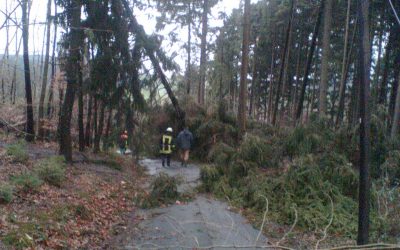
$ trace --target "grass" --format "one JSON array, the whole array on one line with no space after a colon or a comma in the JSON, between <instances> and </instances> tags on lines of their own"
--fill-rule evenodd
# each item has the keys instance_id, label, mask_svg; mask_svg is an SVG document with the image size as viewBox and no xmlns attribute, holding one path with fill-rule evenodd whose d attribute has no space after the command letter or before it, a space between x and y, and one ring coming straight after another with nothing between
<instances>
[{"instance_id":1,"label":"grass","mask_svg":"<svg viewBox=\"0 0 400 250\"><path fill-rule=\"evenodd\" d=\"M29 160L29 156L26 150L26 144L22 141L17 143L9 145L6 148L6 154L12 157L14 162L19 163L25 163Z\"/></svg>"},{"instance_id":2,"label":"grass","mask_svg":"<svg viewBox=\"0 0 400 250\"><path fill-rule=\"evenodd\" d=\"M40 161L37 166L36 171L36 172L40 179L49 184L58 187L60 187L62 183L65 179L65 163L63 158L61 157L50 157L50 158Z\"/></svg>"},{"instance_id":3,"label":"grass","mask_svg":"<svg viewBox=\"0 0 400 250\"><path fill-rule=\"evenodd\" d=\"M38 190L38 189L42 184L43 183L36 174L31 172L27 172L19 175L13 176L11 178L11 182L17 187L18 191L27 192L34 192Z\"/></svg>"},{"instance_id":4,"label":"grass","mask_svg":"<svg viewBox=\"0 0 400 250\"><path fill-rule=\"evenodd\" d=\"M1 238L3 242L6 246L12 247L15 249L25 249L34 247L36 243L45 240L46 238L43 227L36 223L30 222L24 223L17 223L18 228L12 230L5 235Z\"/></svg>"},{"instance_id":5,"label":"grass","mask_svg":"<svg viewBox=\"0 0 400 250\"><path fill-rule=\"evenodd\" d=\"M5 204L10 203L13 199L13 187L11 185L7 184L1 184L0 187L0 204Z\"/></svg>"},{"instance_id":6,"label":"grass","mask_svg":"<svg viewBox=\"0 0 400 250\"><path fill-rule=\"evenodd\" d=\"M121 171L123 170L121 163L116 160L112 159L90 159L89 162L96 165L102 165L114 170Z\"/></svg>"}]
</instances>

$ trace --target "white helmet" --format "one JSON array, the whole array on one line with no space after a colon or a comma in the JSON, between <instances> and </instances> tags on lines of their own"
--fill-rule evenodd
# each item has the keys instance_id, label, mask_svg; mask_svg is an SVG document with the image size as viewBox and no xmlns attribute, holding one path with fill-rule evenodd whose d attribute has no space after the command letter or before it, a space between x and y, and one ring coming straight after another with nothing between
<instances>
[{"instance_id":1,"label":"white helmet","mask_svg":"<svg viewBox=\"0 0 400 250\"><path fill-rule=\"evenodd\" d=\"M173 130L171 127L170 128L169 126L166 130L167 132L171 132L172 134Z\"/></svg>"}]
</instances>

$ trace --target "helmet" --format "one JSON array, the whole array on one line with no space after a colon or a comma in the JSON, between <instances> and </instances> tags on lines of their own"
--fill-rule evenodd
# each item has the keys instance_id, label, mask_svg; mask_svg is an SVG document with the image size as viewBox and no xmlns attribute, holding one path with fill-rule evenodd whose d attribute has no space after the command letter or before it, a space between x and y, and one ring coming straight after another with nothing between
<instances>
[{"instance_id":1,"label":"helmet","mask_svg":"<svg viewBox=\"0 0 400 250\"><path fill-rule=\"evenodd\" d=\"M166 130L167 132L171 132L172 134L173 130L171 127L170 128L169 126Z\"/></svg>"},{"instance_id":2,"label":"helmet","mask_svg":"<svg viewBox=\"0 0 400 250\"><path fill-rule=\"evenodd\" d=\"M126 135L128 133L126 129L124 132Z\"/></svg>"}]
</instances>

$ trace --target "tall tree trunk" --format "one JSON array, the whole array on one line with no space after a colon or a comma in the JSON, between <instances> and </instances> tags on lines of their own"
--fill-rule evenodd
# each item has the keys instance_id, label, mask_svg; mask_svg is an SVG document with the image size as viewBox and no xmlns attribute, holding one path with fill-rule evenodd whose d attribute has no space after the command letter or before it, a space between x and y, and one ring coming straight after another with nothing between
<instances>
[{"instance_id":1,"label":"tall tree trunk","mask_svg":"<svg viewBox=\"0 0 400 250\"><path fill-rule=\"evenodd\" d=\"M189 97L190 94L191 88L191 49L191 41L192 33L191 35L192 23L192 14L191 3L189 0L188 7L188 37L187 54L188 58L187 59L187 71L186 69L187 79L186 93Z\"/></svg>"},{"instance_id":2,"label":"tall tree trunk","mask_svg":"<svg viewBox=\"0 0 400 250\"><path fill-rule=\"evenodd\" d=\"M282 84L286 62L289 44L291 25L293 16L294 2L296 0L291 0L291 4L290 11L291 15L289 19L288 25L286 31L285 45L284 46L282 56L282 60L278 82L276 88L276 96L275 100L274 109L272 120L272 125L276 125L277 114L279 107L279 102L281 95L282 88Z\"/></svg>"},{"instance_id":3,"label":"tall tree trunk","mask_svg":"<svg viewBox=\"0 0 400 250\"><path fill-rule=\"evenodd\" d=\"M65 159L69 162L72 162L72 151L71 128L72 109L74 104L75 94L77 88L78 80L78 74L80 70L80 50L76 49L80 47L81 43L81 39L80 30L75 27L80 27L81 23L81 0L73 0L71 8L71 26L75 28L70 30L70 35L71 43L69 48L69 52L67 76L67 83L65 100L62 109L60 120L59 133L60 137L59 145L60 143L60 154L64 155Z\"/></svg>"},{"instance_id":4,"label":"tall tree trunk","mask_svg":"<svg viewBox=\"0 0 400 250\"><path fill-rule=\"evenodd\" d=\"M379 80L381 71L382 51L383 42L384 34L384 26L382 23L384 19L382 16L380 19L381 25L380 23L380 28L378 40L379 40L378 45L378 52L376 66L374 76L374 87L375 93L374 97L375 104L378 101L376 97L378 96L379 88ZM384 12L384 7L383 10Z\"/></svg>"},{"instance_id":5,"label":"tall tree trunk","mask_svg":"<svg viewBox=\"0 0 400 250\"><path fill-rule=\"evenodd\" d=\"M319 114L322 118L326 115L327 109L327 93L329 78L329 70L330 50L331 38L330 40L331 35L332 17L332 8L333 0L326 0L324 11L324 29L322 43L322 51L321 74L321 79L319 91Z\"/></svg>"},{"instance_id":6,"label":"tall tree trunk","mask_svg":"<svg viewBox=\"0 0 400 250\"><path fill-rule=\"evenodd\" d=\"M92 135L96 135L98 132L98 110L99 102L97 96L95 96L94 99L94 107L93 122L93 126L92 133L90 135L90 144L92 144L94 140L93 141L94 136Z\"/></svg>"},{"instance_id":7,"label":"tall tree trunk","mask_svg":"<svg viewBox=\"0 0 400 250\"><path fill-rule=\"evenodd\" d=\"M46 46L46 53L44 61L43 76L42 86L41 91L39 105L38 119L39 121L39 130L38 135L39 133L39 138L43 139L45 132L43 127L44 111L44 104L46 92L48 78L49 60L50 46L51 24L51 6L52 0L48 0L47 9L47 25Z\"/></svg>"},{"instance_id":8,"label":"tall tree trunk","mask_svg":"<svg viewBox=\"0 0 400 250\"><path fill-rule=\"evenodd\" d=\"M56 61L55 54L56 50L57 32L58 27L56 22L54 20L54 30L53 45L52 52L51 71L51 78L48 97L47 111L47 115L48 119L51 119L52 113L53 111L52 104L54 93L55 77L56 65ZM57 15L57 0L54 0L54 2L55 8L54 6L55 11L55 15Z\"/></svg>"},{"instance_id":9,"label":"tall tree trunk","mask_svg":"<svg viewBox=\"0 0 400 250\"><path fill-rule=\"evenodd\" d=\"M90 147L91 128L92 110L92 99L93 101L92 95L89 94L89 99L87 107L87 117L86 124L85 137L85 141L86 147Z\"/></svg>"},{"instance_id":10,"label":"tall tree trunk","mask_svg":"<svg viewBox=\"0 0 400 250\"><path fill-rule=\"evenodd\" d=\"M105 115L105 110L106 106L104 100L101 105L99 121L98 125L98 129L96 131L94 143L94 153L98 153L100 150L100 144L101 138L103 134L104 121Z\"/></svg>"},{"instance_id":11,"label":"tall tree trunk","mask_svg":"<svg viewBox=\"0 0 400 250\"><path fill-rule=\"evenodd\" d=\"M33 141L35 136L34 127L33 109L32 102L32 95L31 80L29 60L29 50L28 46L29 40L29 32L28 9L28 0L24 0L22 3L22 14L23 32L22 37L23 35L24 63L25 89L26 101L26 114L27 118L26 131L26 135L25 139L28 141Z\"/></svg>"},{"instance_id":12,"label":"tall tree trunk","mask_svg":"<svg viewBox=\"0 0 400 250\"><path fill-rule=\"evenodd\" d=\"M347 82L349 70L351 64L353 52L357 31L358 25L355 25L351 41L349 50L347 53L347 60L346 58L344 62L343 60L344 66L344 68L342 68L342 73L340 86L339 93L339 102L337 115L336 120L336 126L339 126L340 124L343 120L344 111L345 107L345 98L346 94ZM356 24L358 21L358 16L356 19Z\"/></svg>"},{"instance_id":13,"label":"tall tree trunk","mask_svg":"<svg viewBox=\"0 0 400 250\"><path fill-rule=\"evenodd\" d=\"M85 147L85 142L84 125L83 116L84 116L83 112L84 108L83 93L83 77L82 72L81 70L78 74L78 121L79 141L79 151L82 152L84 151Z\"/></svg>"},{"instance_id":14,"label":"tall tree trunk","mask_svg":"<svg viewBox=\"0 0 400 250\"><path fill-rule=\"evenodd\" d=\"M391 131L391 137L392 139L396 138L397 135L398 137L398 130L400 119L400 92L399 88L397 88L396 99L394 111L392 126ZM398 80L400 80L400 76L397 76Z\"/></svg>"},{"instance_id":15,"label":"tall tree trunk","mask_svg":"<svg viewBox=\"0 0 400 250\"><path fill-rule=\"evenodd\" d=\"M359 111L360 83L358 71L358 69L356 69L356 64L355 66L355 70L353 74L353 80L351 92L351 101L349 105L348 116L348 124L352 127L356 126L357 121L358 123L359 117Z\"/></svg>"},{"instance_id":16,"label":"tall tree trunk","mask_svg":"<svg viewBox=\"0 0 400 250\"><path fill-rule=\"evenodd\" d=\"M253 60L252 71L252 79L251 86L250 99L249 112L249 116L252 117L255 112L255 110L254 105L257 94L256 91L258 91L257 85L258 81L258 58L257 45L256 43L254 50Z\"/></svg>"},{"instance_id":17,"label":"tall tree trunk","mask_svg":"<svg viewBox=\"0 0 400 250\"><path fill-rule=\"evenodd\" d=\"M360 33L359 38L359 69L360 87L360 113L361 117L360 132L360 156L359 167L360 171L359 192L359 215L358 236L357 243L360 245L368 244L369 238L369 205L370 201L369 192L370 186L369 182L370 132L370 118L369 105L370 83L370 73L371 57L369 31L369 0L358 0L358 9L360 14L359 21L359 29Z\"/></svg>"},{"instance_id":18,"label":"tall tree trunk","mask_svg":"<svg viewBox=\"0 0 400 250\"><path fill-rule=\"evenodd\" d=\"M322 16L322 15L324 8L325 0L322 0L321 5L320 5L313 32L310 48L308 52L306 65L303 82L301 88L297 107L296 114L296 121L299 121L303 110L305 95L306 90L309 78L309 73L311 69L311 66L315 49L316 47L316 43L320 27Z\"/></svg>"},{"instance_id":19,"label":"tall tree trunk","mask_svg":"<svg viewBox=\"0 0 400 250\"><path fill-rule=\"evenodd\" d=\"M273 111L273 99L274 87L274 83L275 77L274 79L275 61L275 53L274 44L272 47L271 57L270 74L268 93L268 101L267 99L268 105L268 113L266 117L267 120L267 117L270 122L271 120L271 119Z\"/></svg>"},{"instance_id":20,"label":"tall tree trunk","mask_svg":"<svg viewBox=\"0 0 400 250\"><path fill-rule=\"evenodd\" d=\"M208 22L208 11L209 9L208 4L208 0L203 0L203 4L202 23L201 46L200 65L200 80L198 90L198 102L200 105L204 105L205 99L205 83L206 79L207 49L207 44Z\"/></svg>"},{"instance_id":21,"label":"tall tree trunk","mask_svg":"<svg viewBox=\"0 0 400 250\"><path fill-rule=\"evenodd\" d=\"M242 60L240 78L239 106L238 109L238 124L241 136L243 136L246 130L246 120L247 88L248 62L250 31L250 0L245 0L244 13L243 33L242 54Z\"/></svg>"},{"instance_id":22,"label":"tall tree trunk","mask_svg":"<svg viewBox=\"0 0 400 250\"><path fill-rule=\"evenodd\" d=\"M345 90L346 92L345 84L347 77L347 67L346 69L347 64L348 46L349 27L350 23L351 0L348 0L347 6L347 10L345 28L344 46L342 64L341 74L341 78L339 90L339 102L338 113L336 121L336 125L337 125L341 122L342 116L343 112L344 104L344 100Z\"/></svg>"},{"instance_id":23,"label":"tall tree trunk","mask_svg":"<svg viewBox=\"0 0 400 250\"><path fill-rule=\"evenodd\" d=\"M393 44L395 36L394 32L393 34L393 29L391 29L389 36L388 42L386 46L384 58L384 70L381 83L380 84L378 96L378 104L380 104L385 105L387 100L387 94L388 76L390 68L390 59L392 52Z\"/></svg>"},{"instance_id":24,"label":"tall tree trunk","mask_svg":"<svg viewBox=\"0 0 400 250\"><path fill-rule=\"evenodd\" d=\"M298 94L299 85L300 81L300 65L302 57L301 54L302 48L304 44L302 43L305 41L302 41L298 48L297 52L296 69L295 76L296 74L296 79L295 86L290 99L291 105L290 109L290 113L296 112L295 111L295 104L297 104ZM302 36L303 35L300 35L300 40Z\"/></svg>"},{"instance_id":25,"label":"tall tree trunk","mask_svg":"<svg viewBox=\"0 0 400 250\"><path fill-rule=\"evenodd\" d=\"M112 108L110 105L107 121L105 135L105 140L103 144L103 150L104 152L108 150L110 146L110 134L112 122L112 118L113 112Z\"/></svg>"},{"instance_id":26,"label":"tall tree trunk","mask_svg":"<svg viewBox=\"0 0 400 250\"><path fill-rule=\"evenodd\" d=\"M282 94L281 111L280 116L282 119L285 115L285 99L287 98L288 102L290 98L287 94L289 88L290 88L289 82L291 82L289 75L289 67L290 63L289 62L291 55L292 37L293 21L295 13L296 0L292 0L292 4L290 16L288 43L287 51L284 68L282 84L283 84L282 89Z\"/></svg>"},{"instance_id":27,"label":"tall tree trunk","mask_svg":"<svg viewBox=\"0 0 400 250\"><path fill-rule=\"evenodd\" d=\"M389 107L388 109L389 113L389 117L392 118L394 117L395 104L396 100L397 90L399 86L399 77L400 69L399 67L395 67L394 70L394 79L392 83L392 87L390 92ZM396 51L395 56L394 65L400 65L400 52Z\"/></svg>"}]
</instances>

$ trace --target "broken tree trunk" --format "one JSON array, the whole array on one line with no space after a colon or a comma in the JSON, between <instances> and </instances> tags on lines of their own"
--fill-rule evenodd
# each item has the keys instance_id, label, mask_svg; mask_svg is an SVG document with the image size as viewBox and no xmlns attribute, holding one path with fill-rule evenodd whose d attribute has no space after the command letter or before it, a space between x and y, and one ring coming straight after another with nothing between
<instances>
[{"instance_id":1,"label":"broken tree trunk","mask_svg":"<svg viewBox=\"0 0 400 250\"><path fill-rule=\"evenodd\" d=\"M129 18L131 22L129 26L130 31L136 34L139 39L140 39L145 50L152 63L152 64L164 87L165 88L177 115L178 121L182 122L180 125L182 128L185 124L185 114L179 105L179 103L173 92L171 87L162 69L158 60L155 55L155 52L159 49L155 47L154 48L153 44L145 32L143 26L139 24L136 18L130 9L128 2L125 0L120 0L124 6L125 10L125 15Z\"/></svg>"}]
</instances>

